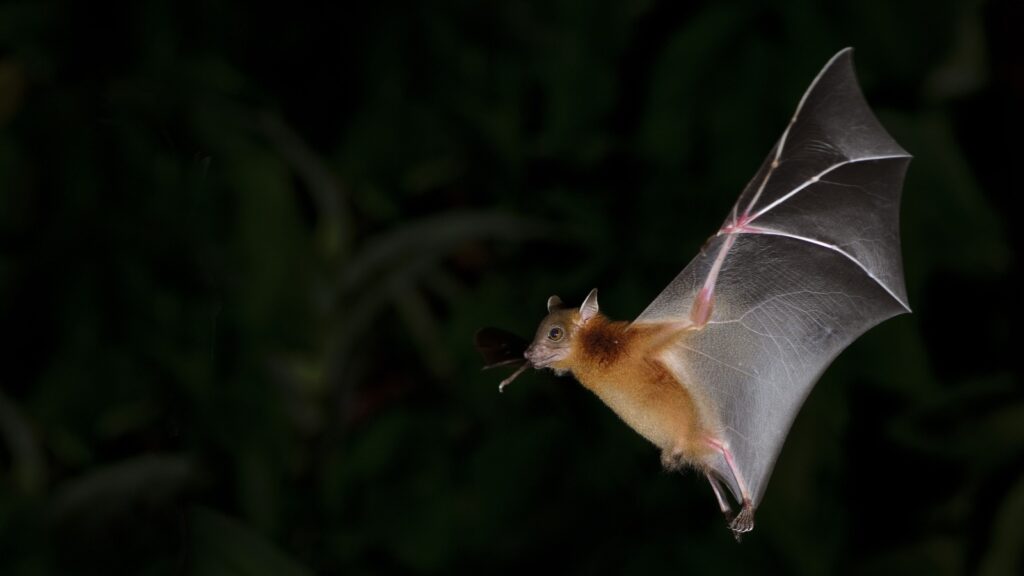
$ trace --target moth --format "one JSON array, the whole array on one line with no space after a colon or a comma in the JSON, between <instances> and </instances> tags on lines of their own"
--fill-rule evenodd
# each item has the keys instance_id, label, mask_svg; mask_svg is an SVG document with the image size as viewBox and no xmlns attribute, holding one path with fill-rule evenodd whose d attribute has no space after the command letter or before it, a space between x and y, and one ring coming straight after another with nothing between
<instances>
[{"instance_id":1,"label":"moth","mask_svg":"<svg viewBox=\"0 0 1024 576\"><path fill-rule=\"evenodd\" d=\"M811 83L782 134L721 225L701 251L633 322L613 321L600 312L595 288L578 307L567 307L554 295L531 344L494 327L479 331L476 342L488 366L522 364L516 372L500 384L501 390L528 367L572 375L633 429L659 448L665 468L693 467L705 475L736 539L754 527L754 516L794 418L814 384L834 358L856 338L883 320L910 311L904 283L899 230L899 205L904 176L911 158L883 128L864 99L854 72L851 48L836 53Z\"/></svg>"}]
</instances>

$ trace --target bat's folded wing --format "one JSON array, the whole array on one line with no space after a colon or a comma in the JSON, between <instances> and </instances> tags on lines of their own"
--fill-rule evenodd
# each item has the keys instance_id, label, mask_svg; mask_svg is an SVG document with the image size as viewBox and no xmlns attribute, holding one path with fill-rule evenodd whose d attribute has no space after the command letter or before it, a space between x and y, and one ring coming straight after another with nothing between
<instances>
[{"instance_id":1,"label":"bat's folded wing","mask_svg":"<svg viewBox=\"0 0 1024 576\"><path fill-rule=\"evenodd\" d=\"M809 391L830 362L859 335L883 320L909 310L903 280L899 235L899 199L909 156L885 131L864 102L853 72L850 50L841 51L826 65L802 99L789 126L743 193L723 226L702 251L636 320L642 322L690 320L698 327L668 351L664 359L677 376L705 402L744 479L755 506L759 503L771 472L793 420ZM738 499L740 490L723 459L714 466Z\"/></svg>"}]
</instances>

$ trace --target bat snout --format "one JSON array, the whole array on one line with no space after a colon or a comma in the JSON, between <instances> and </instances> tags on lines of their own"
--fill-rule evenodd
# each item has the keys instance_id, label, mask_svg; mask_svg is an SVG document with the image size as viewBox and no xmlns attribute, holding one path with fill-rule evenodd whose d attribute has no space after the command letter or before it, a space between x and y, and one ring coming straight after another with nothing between
<instances>
[{"instance_id":1,"label":"bat snout","mask_svg":"<svg viewBox=\"0 0 1024 576\"><path fill-rule=\"evenodd\" d=\"M524 353L524 357L537 369L548 367L552 362L557 360L559 356L558 352L542 345L531 345Z\"/></svg>"},{"instance_id":2,"label":"bat snout","mask_svg":"<svg viewBox=\"0 0 1024 576\"><path fill-rule=\"evenodd\" d=\"M526 349L524 353L524 357L532 364L536 365L536 347L532 345Z\"/></svg>"}]
</instances>

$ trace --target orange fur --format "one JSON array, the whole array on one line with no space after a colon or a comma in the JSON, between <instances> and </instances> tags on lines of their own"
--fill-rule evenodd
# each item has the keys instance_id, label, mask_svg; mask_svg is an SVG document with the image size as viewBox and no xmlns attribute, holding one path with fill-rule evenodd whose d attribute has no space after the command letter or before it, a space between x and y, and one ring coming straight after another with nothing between
<instances>
[{"instance_id":1,"label":"orange fur","mask_svg":"<svg viewBox=\"0 0 1024 576\"><path fill-rule=\"evenodd\" d=\"M627 424L662 450L662 461L668 468L677 468L686 463L703 468L703 463L712 451L703 438L709 434L704 423L708 420L701 413L691 393L658 358L664 347L683 335L683 328L669 324L635 324L611 321L599 313L577 329L573 335L569 355L552 367L571 371L582 385L593 392Z\"/></svg>"}]
</instances>

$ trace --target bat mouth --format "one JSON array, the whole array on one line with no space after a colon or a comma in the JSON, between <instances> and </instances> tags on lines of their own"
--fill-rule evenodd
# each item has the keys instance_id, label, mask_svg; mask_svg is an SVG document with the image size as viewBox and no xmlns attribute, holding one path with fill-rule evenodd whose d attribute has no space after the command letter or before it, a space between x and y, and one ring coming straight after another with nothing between
<instances>
[{"instance_id":1,"label":"bat mouth","mask_svg":"<svg viewBox=\"0 0 1024 576\"><path fill-rule=\"evenodd\" d=\"M551 355L541 359L532 361L532 363L535 368L545 368L550 364L555 361L555 356Z\"/></svg>"},{"instance_id":2,"label":"bat mouth","mask_svg":"<svg viewBox=\"0 0 1024 576\"><path fill-rule=\"evenodd\" d=\"M552 353L542 357L537 357L536 355L529 353L532 351L528 351L524 355L528 362L536 369L546 368L553 362L557 361L559 355L556 353Z\"/></svg>"},{"instance_id":3,"label":"bat mouth","mask_svg":"<svg viewBox=\"0 0 1024 576\"><path fill-rule=\"evenodd\" d=\"M514 373L500 383L499 384L499 392L503 392L504 388L507 386L528 368L540 369L549 367L550 364L558 360L561 355L557 352L553 352L542 357L538 357L535 349L531 347L524 352L523 356L525 360Z\"/></svg>"}]
</instances>

